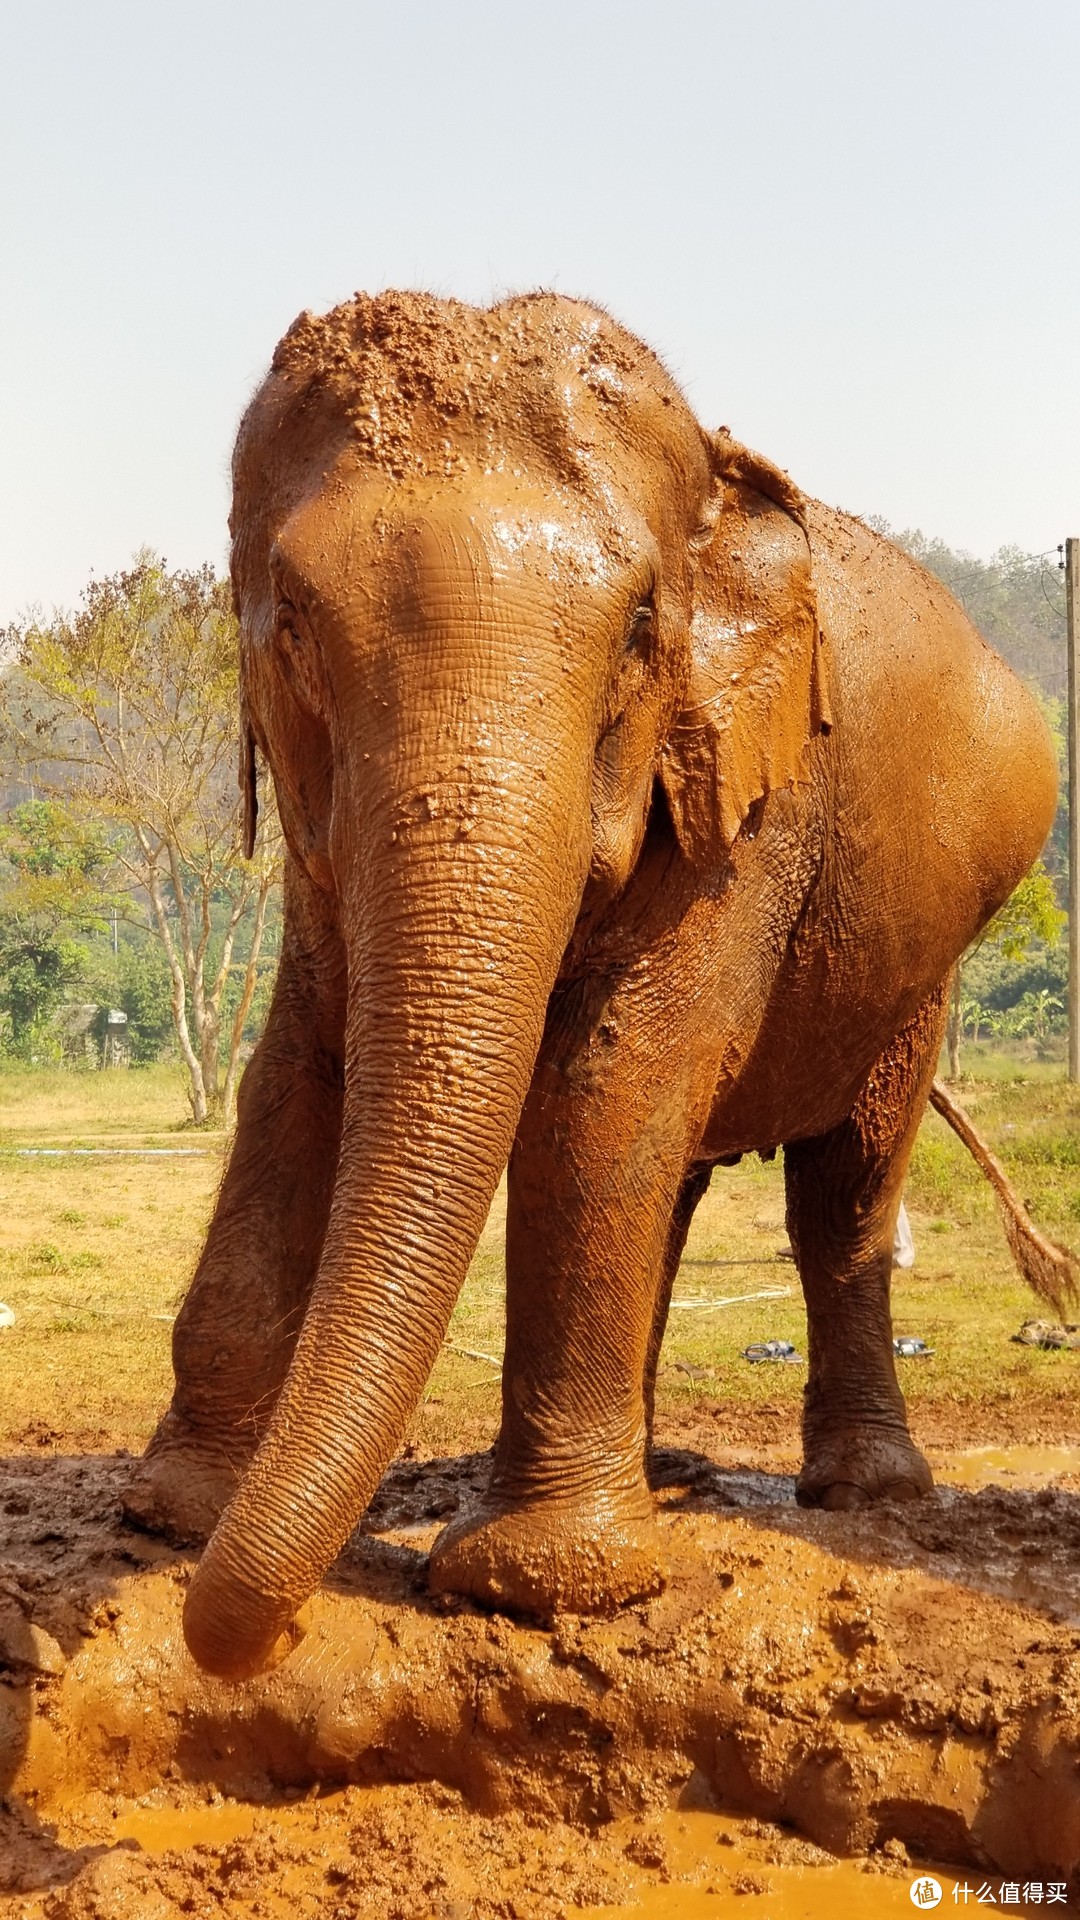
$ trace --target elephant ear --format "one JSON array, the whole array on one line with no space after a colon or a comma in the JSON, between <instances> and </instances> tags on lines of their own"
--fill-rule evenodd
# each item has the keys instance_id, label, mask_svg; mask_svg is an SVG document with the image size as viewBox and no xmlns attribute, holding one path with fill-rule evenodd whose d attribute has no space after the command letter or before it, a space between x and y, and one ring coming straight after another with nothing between
<instances>
[{"instance_id":1,"label":"elephant ear","mask_svg":"<svg viewBox=\"0 0 1080 1920\"><path fill-rule=\"evenodd\" d=\"M244 857L249 861L254 857L258 812L256 750L256 741L245 703L242 712L240 747L239 783L241 794L242 828L242 844Z\"/></svg>"},{"instance_id":2,"label":"elephant ear","mask_svg":"<svg viewBox=\"0 0 1080 1920\"><path fill-rule=\"evenodd\" d=\"M714 531L697 558L697 588L690 629L691 661L687 701L665 746L660 772L678 838L686 855L697 863L721 858L730 848L755 802L778 788L790 788L806 776L808 741L829 724L804 496L781 470L733 440L725 429L712 439Z\"/></svg>"}]
</instances>

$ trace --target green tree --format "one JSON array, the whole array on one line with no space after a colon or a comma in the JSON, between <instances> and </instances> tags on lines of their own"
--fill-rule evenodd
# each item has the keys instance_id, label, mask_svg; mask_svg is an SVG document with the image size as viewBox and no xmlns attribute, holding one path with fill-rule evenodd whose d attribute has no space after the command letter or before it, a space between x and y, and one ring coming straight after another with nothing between
<instances>
[{"instance_id":1,"label":"green tree","mask_svg":"<svg viewBox=\"0 0 1080 1920\"><path fill-rule=\"evenodd\" d=\"M280 876L280 840L269 808L255 861L243 859L237 770L240 752L238 648L229 587L208 568L168 571L161 559L143 552L130 570L89 585L75 614L23 621L7 630L6 641L15 666L2 683L6 726L20 761L39 789L88 821L109 822L116 865L134 894L149 898L153 925L168 964L173 1025L189 1077L192 1112L198 1124L221 1109L227 1125L232 1118L243 1026L254 987L270 896ZM221 1072L223 999L241 927L248 936L245 977Z\"/></svg>"},{"instance_id":2,"label":"green tree","mask_svg":"<svg viewBox=\"0 0 1080 1920\"><path fill-rule=\"evenodd\" d=\"M170 1038L175 1042L175 1032L172 1015L172 983L169 965L161 943L151 937L138 942L129 939L120 943L116 960L114 1004L127 1015L128 1025L126 1036L132 1059L139 1065L159 1059Z\"/></svg>"},{"instance_id":3,"label":"green tree","mask_svg":"<svg viewBox=\"0 0 1080 1920\"><path fill-rule=\"evenodd\" d=\"M960 1046L967 996L964 985L964 969L974 956L982 952L998 955L1004 960L1017 964L1027 957L1036 940L1051 950L1058 944L1066 916L1058 906L1052 878L1041 859L1036 863L958 963L953 980L946 1034L951 1082L960 1078ZM1012 1009L997 1009L984 1016L993 1030L1006 1031L1001 1022ZM1045 1034L1045 1022L1051 1010L1049 990L1038 1002L1041 1034ZM1037 996L1028 996L1034 1002Z\"/></svg>"},{"instance_id":4,"label":"green tree","mask_svg":"<svg viewBox=\"0 0 1080 1920\"><path fill-rule=\"evenodd\" d=\"M8 1016L11 1050L25 1056L42 1043L49 1019L92 965L85 937L103 934L114 897L104 884L113 858L103 829L79 818L54 800L31 800L12 807L0 824L0 1009Z\"/></svg>"}]
</instances>

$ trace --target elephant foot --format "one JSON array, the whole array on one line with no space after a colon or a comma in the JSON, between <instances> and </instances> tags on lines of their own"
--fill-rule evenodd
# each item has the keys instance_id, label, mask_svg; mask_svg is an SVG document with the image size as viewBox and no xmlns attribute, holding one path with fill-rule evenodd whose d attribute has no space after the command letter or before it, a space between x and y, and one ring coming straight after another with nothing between
<instances>
[{"instance_id":1,"label":"elephant foot","mask_svg":"<svg viewBox=\"0 0 1080 1920\"><path fill-rule=\"evenodd\" d=\"M798 1504L833 1510L855 1509L882 1500L915 1500L933 1488L931 1469L904 1428L863 1426L846 1426L804 1436L804 1462L795 1488Z\"/></svg>"},{"instance_id":2,"label":"elephant foot","mask_svg":"<svg viewBox=\"0 0 1080 1920\"><path fill-rule=\"evenodd\" d=\"M542 1501L500 1509L489 1504L451 1521L436 1540L429 1561L429 1586L433 1592L466 1595L489 1607L548 1618L559 1612L606 1613L662 1590L667 1576L658 1527L647 1498L638 1503L597 1496L572 1506Z\"/></svg>"},{"instance_id":3,"label":"elephant foot","mask_svg":"<svg viewBox=\"0 0 1080 1920\"><path fill-rule=\"evenodd\" d=\"M209 1538L242 1479L256 1446L232 1438L228 1447L212 1442L169 1412L159 1426L122 1501L124 1517L142 1530L161 1535L175 1545L201 1545Z\"/></svg>"}]
</instances>

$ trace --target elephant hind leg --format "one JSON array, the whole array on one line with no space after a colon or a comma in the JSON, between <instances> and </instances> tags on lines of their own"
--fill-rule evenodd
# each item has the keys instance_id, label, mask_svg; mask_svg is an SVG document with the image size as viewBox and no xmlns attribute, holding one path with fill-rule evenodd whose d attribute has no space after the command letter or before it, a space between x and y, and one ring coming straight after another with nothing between
<instances>
[{"instance_id":1,"label":"elephant hind leg","mask_svg":"<svg viewBox=\"0 0 1080 1920\"><path fill-rule=\"evenodd\" d=\"M691 1165L685 1175L672 1213L663 1262L660 1273L644 1372L644 1402L648 1450L653 1446L656 1379L661 1349L668 1318L673 1288L694 1214L710 1183L712 1165Z\"/></svg>"},{"instance_id":2,"label":"elephant hind leg","mask_svg":"<svg viewBox=\"0 0 1080 1920\"><path fill-rule=\"evenodd\" d=\"M906 1170L938 1058L944 1024L945 986L930 997L878 1058L848 1118L826 1134L785 1148L788 1226L805 1295L808 1326L809 1371L803 1413L804 1461L797 1485L799 1503L834 1508L862 1505L879 1498L918 1497L932 1485L930 1470L911 1439L894 1363L890 1303L893 1239Z\"/></svg>"}]
</instances>

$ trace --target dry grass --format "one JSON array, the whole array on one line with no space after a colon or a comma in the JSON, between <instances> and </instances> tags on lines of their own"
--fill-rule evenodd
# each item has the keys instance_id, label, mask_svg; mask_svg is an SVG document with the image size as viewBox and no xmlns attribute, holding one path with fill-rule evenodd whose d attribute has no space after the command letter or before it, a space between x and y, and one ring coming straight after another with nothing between
<instances>
[{"instance_id":1,"label":"dry grass","mask_svg":"<svg viewBox=\"0 0 1080 1920\"><path fill-rule=\"evenodd\" d=\"M169 1321L192 1271L220 1178L223 1138L188 1130L182 1083L174 1070L77 1075L29 1072L0 1077L0 1298L15 1310L16 1325L0 1335L0 1444L139 1448L170 1392ZM936 1350L933 1361L899 1363L921 1435L1076 1437L1080 1353L1043 1353L1011 1344L1011 1336L1036 1308L1013 1272L989 1190L942 1121L930 1115L921 1133L907 1193L919 1258L913 1274L895 1276L895 1330L922 1335ZM735 1169L719 1169L695 1219L675 1299L709 1301L783 1286L787 1298L672 1311L659 1384L659 1411L675 1424L717 1408L717 1440L724 1436L724 1410L776 1414L778 1436L795 1434L805 1368L747 1365L741 1350L752 1341L787 1338L805 1353L805 1319L793 1266L776 1256L785 1243L782 1166L748 1159ZM961 1095L1048 1232L1080 1244L1080 1094L1046 1073L991 1077L984 1058L980 1078ZM426 1452L487 1443L498 1424L499 1378L496 1366L448 1348L433 1371L413 1439ZM454 1346L498 1357L504 1322L500 1193L449 1331ZM17 1148L80 1145L202 1149L197 1157L150 1159L115 1157L26 1158Z\"/></svg>"},{"instance_id":2,"label":"dry grass","mask_svg":"<svg viewBox=\"0 0 1080 1920\"><path fill-rule=\"evenodd\" d=\"M21 1145L103 1146L115 1141L129 1146L148 1145L191 1147L220 1143L222 1136L193 1131L186 1094L186 1075L178 1063L132 1070L111 1069L98 1073L9 1068L0 1073L0 1149L6 1152Z\"/></svg>"},{"instance_id":3,"label":"dry grass","mask_svg":"<svg viewBox=\"0 0 1080 1920\"><path fill-rule=\"evenodd\" d=\"M54 1444L56 1437L82 1448L143 1445L170 1390L169 1321L192 1270L220 1178L223 1138L186 1131L182 1082L173 1070L87 1074L27 1072L0 1077L0 1296L16 1313L15 1327L0 1336L0 1442L6 1446ZM182 1148L185 1157L146 1159L109 1154L27 1157L26 1149L73 1148Z\"/></svg>"}]
</instances>

